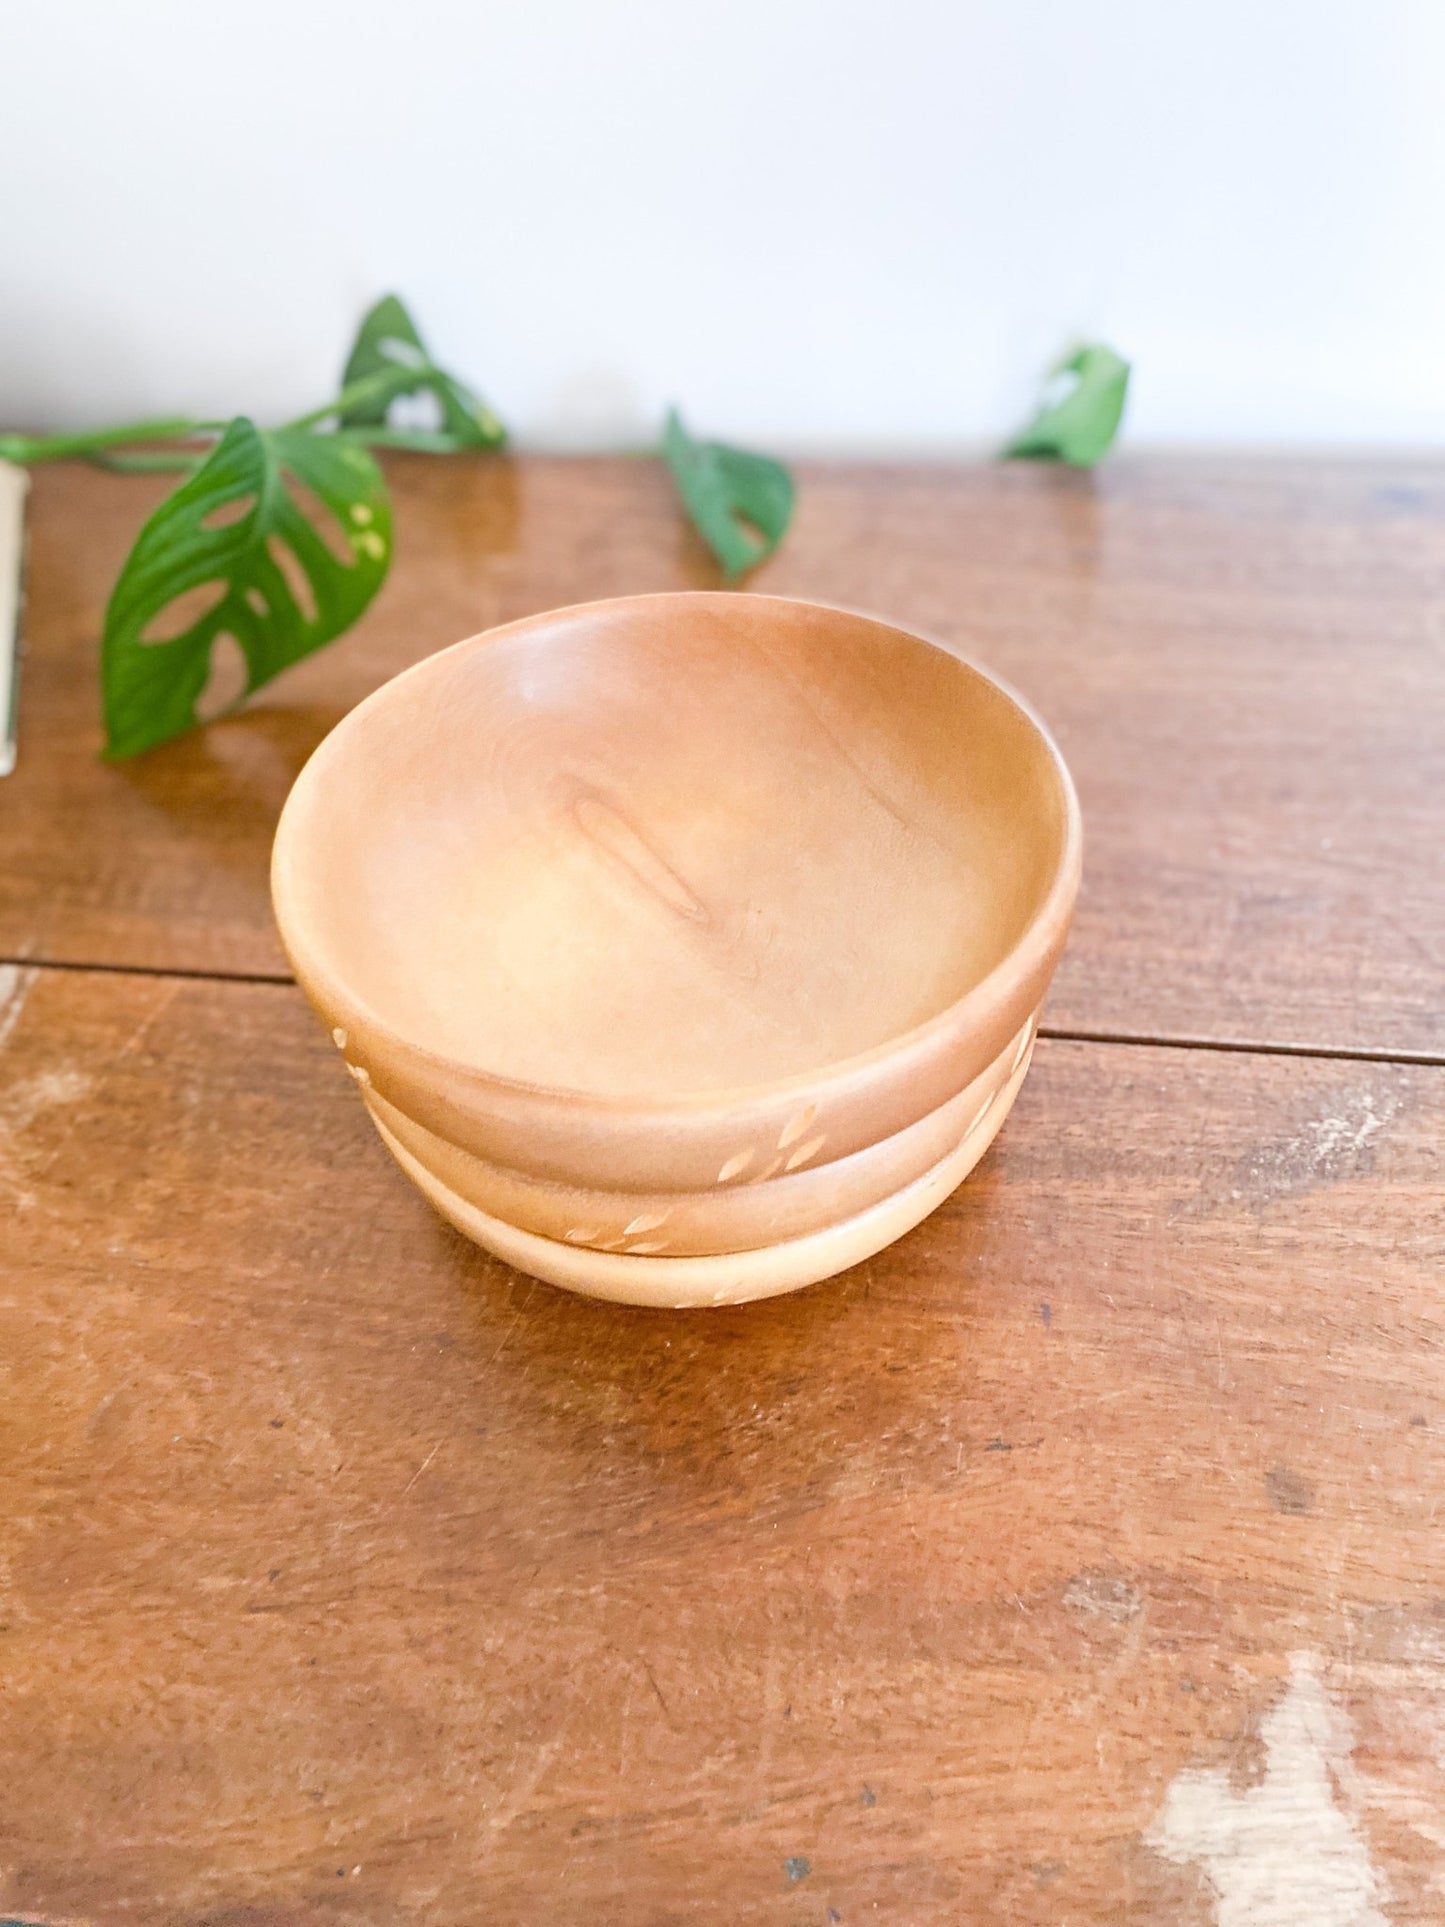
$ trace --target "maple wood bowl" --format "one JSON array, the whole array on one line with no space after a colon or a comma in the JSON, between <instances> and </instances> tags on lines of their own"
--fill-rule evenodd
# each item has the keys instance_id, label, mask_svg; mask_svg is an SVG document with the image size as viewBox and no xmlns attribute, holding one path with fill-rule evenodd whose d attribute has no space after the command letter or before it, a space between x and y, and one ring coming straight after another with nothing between
<instances>
[{"instance_id":1,"label":"maple wood bowl","mask_svg":"<svg viewBox=\"0 0 1445 1927\"><path fill-rule=\"evenodd\" d=\"M932 1209L982 1154L1023 1077L1035 1015L1063 944L1078 886L1081 835L1074 791L1056 748L1019 700L951 652L875 619L800 602L727 592L633 597L553 612L469 639L399 675L343 719L304 768L283 811L272 862L275 914L300 983L332 1032L398 1161L462 1230L526 1270L580 1290L653 1304L735 1301L813 1281L878 1250Z\"/></svg>"}]
</instances>

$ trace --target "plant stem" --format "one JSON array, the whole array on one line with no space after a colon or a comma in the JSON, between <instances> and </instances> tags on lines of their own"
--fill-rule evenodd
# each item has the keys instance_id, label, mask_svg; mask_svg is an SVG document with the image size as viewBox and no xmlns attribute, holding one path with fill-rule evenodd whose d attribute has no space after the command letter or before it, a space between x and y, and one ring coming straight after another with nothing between
<instances>
[{"instance_id":1,"label":"plant stem","mask_svg":"<svg viewBox=\"0 0 1445 1927\"><path fill-rule=\"evenodd\" d=\"M115 473L165 473L194 472L206 458L202 451L133 451L124 453L96 450L87 457L95 465Z\"/></svg>"},{"instance_id":2,"label":"plant stem","mask_svg":"<svg viewBox=\"0 0 1445 1927\"><path fill-rule=\"evenodd\" d=\"M373 427L342 428L335 431L335 439L374 448L386 448L438 454L455 453L459 447L455 437L444 431L393 429L381 425Z\"/></svg>"},{"instance_id":3,"label":"plant stem","mask_svg":"<svg viewBox=\"0 0 1445 1927\"><path fill-rule=\"evenodd\" d=\"M193 436L214 426L186 417L149 419L106 429L42 437L18 435L0 435L0 457L22 465L30 465L71 456L86 456L95 451L141 442Z\"/></svg>"},{"instance_id":4,"label":"plant stem","mask_svg":"<svg viewBox=\"0 0 1445 1927\"><path fill-rule=\"evenodd\" d=\"M335 398L288 423L289 429L305 429L332 416L341 417L354 408L379 400L392 401L408 376L415 378L412 372L398 367L380 369L343 388Z\"/></svg>"}]
</instances>

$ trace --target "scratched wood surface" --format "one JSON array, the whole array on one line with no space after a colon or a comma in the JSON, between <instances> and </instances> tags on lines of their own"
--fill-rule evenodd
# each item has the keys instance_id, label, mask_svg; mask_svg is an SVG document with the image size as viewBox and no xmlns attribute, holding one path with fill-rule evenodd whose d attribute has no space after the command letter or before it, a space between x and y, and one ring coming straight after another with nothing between
<instances>
[{"instance_id":1,"label":"scratched wood surface","mask_svg":"<svg viewBox=\"0 0 1445 1927\"><path fill-rule=\"evenodd\" d=\"M1445 897L1437 874L1445 833L1445 471L1439 463L1173 460L1125 456L1092 478L1027 467L803 467L798 524L756 586L864 606L964 645L1031 696L1055 729L1079 779L1089 836L1084 897L1048 1018L1059 1029L1140 1037L1203 1038L1438 1055L1445 1053ZM650 461L395 462L399 533L396 575L362 629L273 687L247 715L120 770L99 766L95 656L105 594L156 487L76 468L40 471L33 498L30 630L20 769L0 794L0 955L249 974L282 971L266 901L266 856L276 813L295 770L329 725L376 684L420 655L491 624L562 602L715 580Z\"/></svg>"},{"instance_id":2,"label":"scratched wood surface","mask_svg":"<svg viewBox=\"0 0 1445 1927\"><path fill-rule=\"evenodd\" d=\"M0 1910L32 1919L303 1927L326 1922L662 1927L667 1923L1141 1923L1344 1927L1445 1917L1445 1357L1445 1068L1072 1041L1045 1042L1009 1125L972 1182L893 1252L825 1287L735 1313L646 1314L574 1300L519 1278L452 1235L388 1163L333 1052L291 987L40 968L0 982L0 1178L6 1194L0 1334Z\"/></svg>"}]
</instances>

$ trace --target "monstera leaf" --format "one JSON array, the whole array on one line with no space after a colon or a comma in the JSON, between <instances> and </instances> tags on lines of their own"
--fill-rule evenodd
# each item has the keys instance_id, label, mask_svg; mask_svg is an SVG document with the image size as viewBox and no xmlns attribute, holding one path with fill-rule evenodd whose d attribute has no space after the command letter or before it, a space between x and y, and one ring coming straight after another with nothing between
<instances>
[{"instance_id":1,"label":"monstera leaf","mask_svg":"<svg viewBox=\"0 0 1445 1927\"><path fill-rule=\"evenodd\" d=\"M404 305L394 294L383 297L364 318L343 375L345 391L364 384L367 396L344 407L340 416L342 428L386 430L390 411L396 401L425 394L435 398L442 426L437 432L399 430L384 439L439 452L499 448L505 441L505 429L488 408L463 382L434 363Z\"/></svg>"},{"instance_id":2,"label":"monstera leaf","mask_svg":"<svg viewBox=\"0 0 1445 1927\"><path fill-rule=\"evenodd\" d=\"M102 693L108 758L135 756L231 709L287 667L342 634L362 615L386 577L392 550L391 510L372 449L492 450L506 442L501 423L471 389L433 360L402 301L388 294L366 314L347 360L344 391L276 430L261 430L245 416L229 421L171 416L53 434L0 433L0 458L30 465L76 456L122 472L182 472L187 478L144 524L110 597L102 641ZM691 437L675 409L668 415L662 451L687 514L731 581L772 554L791 521L795 489L787 469L765 455ZM434 426L418 427L404 405L414 401L435 412Z\"/></svg>"},{"instance_id":3,"label":"monstera leaf","mask_svg":"<svg viewBox=\"0 0 1445 1927\"><path fill-rule=\"evenodd\" d=\"M1104 344L1085 344L1069 352L1049 372L1050 383L1071 375L1075 378L1065 394L1045 404L1032 422L1003 452L1008 456L1059 460L1083 468L1098 463L1111 447L1120 426L1131 372L1129 363Z\"/></svg>"},{"instance_id":4,"label":"monstera leaf","mask_svg":"<svg viewBox=\"0 0 1445 1927\"><path fill-rule=\"evenodd\" d=\"M123 758L155 746L205 719L197 707L227 649L241 671L227 708L355 623L381 586L392 556L391 512L380 471L367 451L346 439L293 428L264 432L242 416L231 422L203 465L146 522L111 595L102 643L102 681L108 757Z\"/></svg>"},{"instance_id":5,"label":"monstera leaf","mask_svg":"<svg viewBox=\"0 0 1445 1927\"><path fill-rule=\"evenodd\" d=\"M787 470L772 458L720 443L696 441L687 431L676 409L671 409L666 422L663 453L688 516L730 579L735 579L765 560L777 547L792 517L795 487Z\"/></svg>"}]
</instances>

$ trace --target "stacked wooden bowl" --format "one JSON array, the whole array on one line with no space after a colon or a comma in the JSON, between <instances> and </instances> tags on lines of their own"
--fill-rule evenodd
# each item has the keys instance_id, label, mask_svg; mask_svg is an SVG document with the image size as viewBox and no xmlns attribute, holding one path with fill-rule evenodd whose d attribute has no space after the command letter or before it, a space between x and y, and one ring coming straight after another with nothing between
<instances>
[{"instance_id":1,"label":"stacked wooden bowl","mask_svg":"<svg viewBox=\"0 0 1445 1927\"><path fill-rule=\"evenodd\" d=\"M331 732L300 775L282 816L272 861L275 910L288 953L396 1160L454 1225L525 1272L592 1295L662 1306L734 1303L808 1284L869 1256L916 1224L965 1177L1001 1125L1028 1066L1037 1011L1061 950L1079 881L1080 827L1072 786L1055 746L1018 700L950 652L874 619L805 603L736 594L666 594L565 609L481 635L425 660L375 693Z\"/></svg>"}]
</instances>

